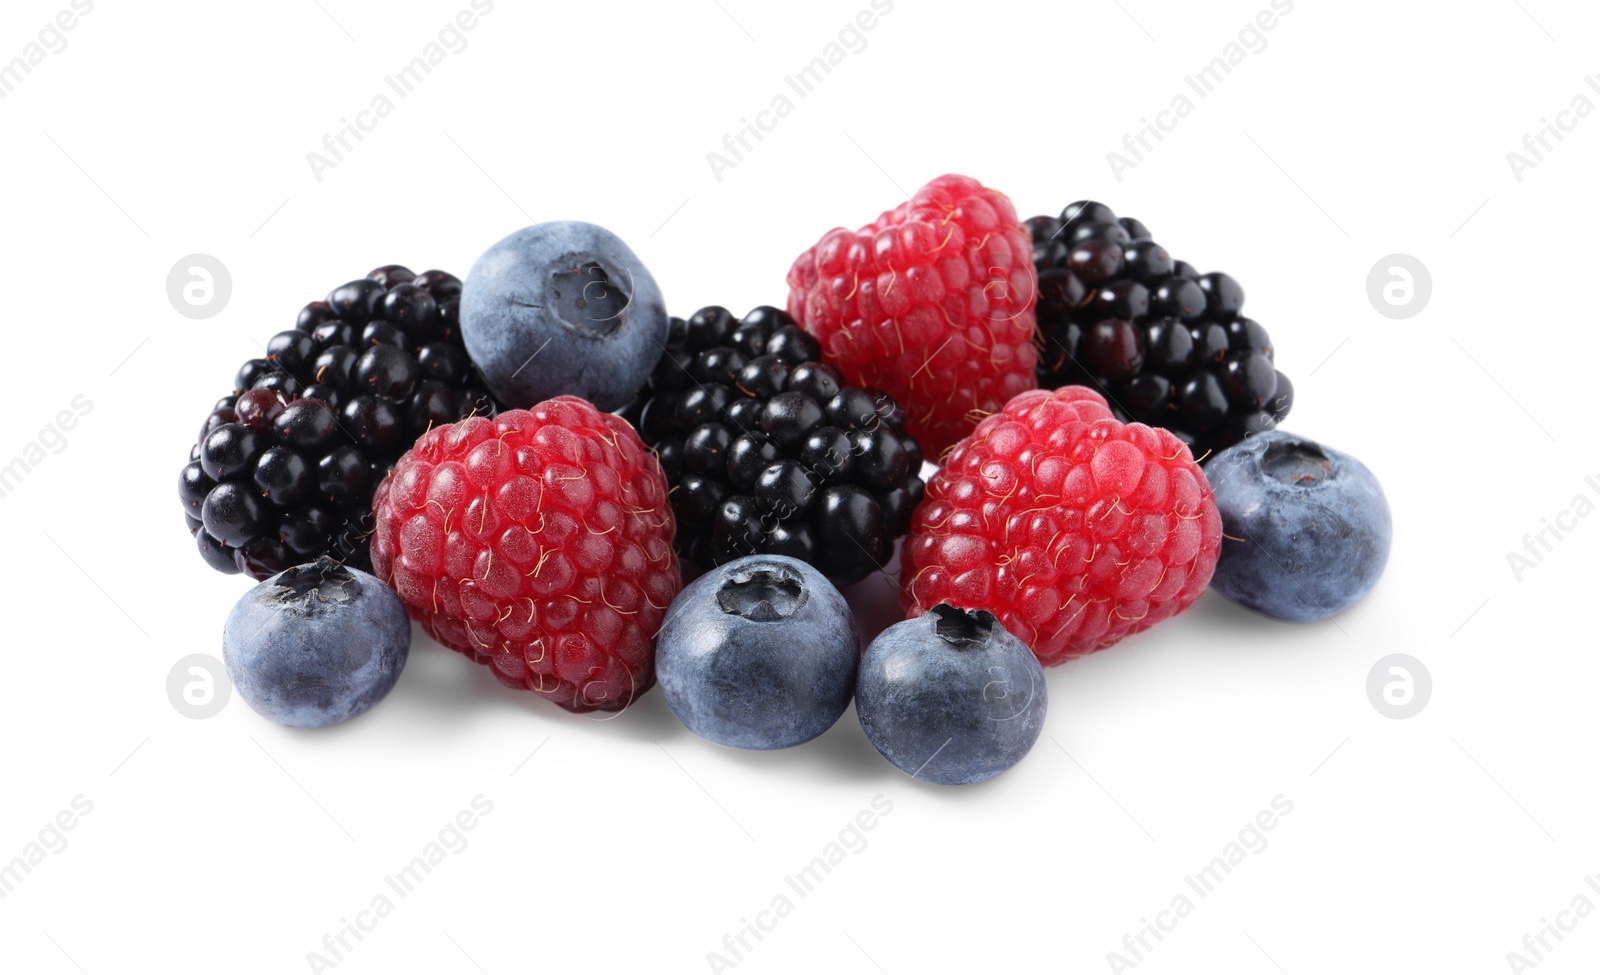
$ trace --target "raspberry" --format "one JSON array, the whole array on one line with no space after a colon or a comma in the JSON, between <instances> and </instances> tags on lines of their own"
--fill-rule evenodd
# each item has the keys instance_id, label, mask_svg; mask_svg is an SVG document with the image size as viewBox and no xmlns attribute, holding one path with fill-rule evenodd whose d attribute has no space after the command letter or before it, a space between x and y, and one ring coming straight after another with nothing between
<instances>
[{"instance_id":1,"label":"raspberry","mask_svg":"<svg viewBox=\"0 0 1600 975\"><path fill-rule=\"evenodd\" d=\"M1220 551L1221 520L1209 486L1186 446L1167 430L1116 421L1102 396L1079 386L1053 391L1032 391L1016 397L957 446L929 484L903 552L902 602L920 614L942 603L992 613L1048 666L1108 646L1187 608L1206 590Z\"/></svg>"},{"instance_id":2,"label":"raspberry","mask_svg":"<svg viewBox=\"0 0 1600 975\"><path fill-rule=\"evenodd\" d=\"M376 530L370 547L376 575L396 590L410 612L436 640L490 667L507 686L531 690L574 712L621 710L654 683L654 639L667 608L682 584L673 547L674 522L660 465L625 421L574 397L564 396L490 418L475 417L425 433L379 487L374 502Z\"/></svg>"},{"instance_id":3,"label":"raspberry","mask_svg":"<svg viewBox=\"0 0 1600 975\"><path fill-rule=\"evenodd\" d=\"M835 228L796 260L789 274L788 311L821 341L825 357L854 385L883 389L906 410L908 431L933 458L971 431L981 417L998 410L1012 397L1036 386L1033 338L1036 285L1031 240L1008 198L968 177L947 174L932 181L905 202L857 232Z\"/></svg>"}]
</instances>

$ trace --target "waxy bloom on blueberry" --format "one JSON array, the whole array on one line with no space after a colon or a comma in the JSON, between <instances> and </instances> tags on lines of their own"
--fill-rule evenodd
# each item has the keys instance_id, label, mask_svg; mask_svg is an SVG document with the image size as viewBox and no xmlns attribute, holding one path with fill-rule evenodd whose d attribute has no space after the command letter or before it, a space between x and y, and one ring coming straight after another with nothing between
<instances>
[{"instance_id":1,"label":"waxy bloom on blueberry","mask_svg":"<svg viewBox=\"0 0 1600 975\"><path fill-rule=\"evenodd\" d=\"M686 587L673 604L660 633L657 672L669 706L691 731L718 744L751 749L785 748L811 740L831 727L847 708L855 682L860 643L855 621L842 595L812 566L788 557L756 554L719 566Z\"/></svg>"},{"instance_id":2,"label":"waxy bloom on blueberry","mask_svg":"<svg viewBox=\"0 0 1600 975\"><path fill-rule=\"evenodd\" d=\"M925 614L890 626L871 643L860 662L856 690L856 709L863 729L874 747L901 770L921 780L942 784L971 784L989 779L1011 768L1029 752L1042 730L1048 701L1043 671L1033 653L986 611L966 612L941 603Z\"/></svg>"},{"instance_id":3,"label":"waxy bloom on blueberry","mask_svg":"<svg viewBox=\"0 0 1600 975\"><path fill-rule=\"evenodd\" d=\"M477 260L467 278L462 295L461 324L466 347L492 392L508 406L521 409L557 395L576 395L607 411L624 406L644 383L661 355L667 338L668 318L660 290L644 265L622 240L603 228L579 221L556 221L529 226L496 243Z\"/></svg>"},{"instance_id":4,"label":"waxy bloom on blueberry","mask_svg":"<svg viewBox=\"0 0 1600 975\"><path fill-rule=\"evenodd\" d=\"M1211 586L1235 603L1275 619L1299 622L1318 621L1356 604L1376 585L1388 560L1392 531L1391 516L1383 490L1370 470L1354 457L1293 434L1277 431L1247 440L1219 454L1207 468L1227 536Z\"/></svg>"},{"instance_id":5,"label":"waxy bloom on blueberry","mask_svg":"<svg viewBox=\"0 0 1600 975\"><path fill-rule=\"evenodd\" d=\"M306 728L330 725L353 718L377 703L392 690L407 660L411 634L409 619L397 596L373 576L324 557L315 562L289 569L256 585L241 598L227 618L223 636L223 658L229 677L242 698L262 716L284 725Z\"/></svg>"}]
</instances>

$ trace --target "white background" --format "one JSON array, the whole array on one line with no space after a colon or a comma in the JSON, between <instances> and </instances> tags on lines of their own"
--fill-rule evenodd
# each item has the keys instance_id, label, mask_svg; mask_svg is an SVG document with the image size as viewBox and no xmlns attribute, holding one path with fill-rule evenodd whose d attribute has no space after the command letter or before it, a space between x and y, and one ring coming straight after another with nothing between
<instances>
[{"instance_id":1,"label":"white background","mask_svg":"<svg viewBox=\"0 0 1600 975\"><path fill-rule=\"evenodd\" d=\"M1105 157L1251 21L1267 2L897 3L850 56L720 183L705 157L865 8L867 2L496 3L475 32L336 167L315 180L305 158L468 2L100 3L0 104L5 323L0 462L18 454L80 393L94 409L0 504L7 624L0 696L0 862L18 854L78 794L94 804L67 840L0 902L0 967L13 972L294 972L478 794L494 803L469 840L337 964L337 972L711 971L707 958L880 793L893 807L855 852L737 962L738 972L1106 971L1124 936L1187 891L1196 907L1137 967L1141 973L1498 972L1525 935L1569 905L1600 865L1593 780L1597 518L1587 518L1518 582L1505 556L1600 480L1593 421L1595 172L1600 118L1588 117L1518 182L1505 155L1587 87L1600 14L1575 2L1496 0L1457 6L1302 0L1147 159L1115 179ZM1025 217L1088 195L1144 220L1177 256L1239 277L1299 391L1289 428L1360 456L1384 480L1397 526L1389 573L1367 602L1330 622L1302 628L1254 617L1209 594L1192 613L1049 675L1050 717L1035 753L1000 780L960 791L917 784L878 758L850 713L818 741L780 754L738 753L701 742L676 723L657 692L612 722L576 718L516 692L420 635L392 698L351 725L308 734L271 726L235 698L217 718L192 721L167 702L167 671L187 653L219 654L221 621L247 584L204 567L181 525L174 487L195 427L244 359L329 287L389 261L464 272L489 243L537 219L582 218L608 226L634 245L680 316L704 304L783 304L789 262L832 225L865 223L941 172L969 173L1010 194ZM1417 656L1433 675L1433 700L1413 719L1385 718L1367 699L1368 670L1396 651ZM209 321L180 317L164 293L173 263L198 251L231 269L232 301ZM1279 794L1294 803L1263 849L1202 901L1182 884ZM1381 317L1366 297L1368 270L1397 251L1431 270L1432 301L1413 319ZM19 54L66 1L8 0L0 14L0 62ZM1590 915L1548 953L1539 973L1591 971L1600 960L1600 919Z\"/></svg>"}]
</instances>

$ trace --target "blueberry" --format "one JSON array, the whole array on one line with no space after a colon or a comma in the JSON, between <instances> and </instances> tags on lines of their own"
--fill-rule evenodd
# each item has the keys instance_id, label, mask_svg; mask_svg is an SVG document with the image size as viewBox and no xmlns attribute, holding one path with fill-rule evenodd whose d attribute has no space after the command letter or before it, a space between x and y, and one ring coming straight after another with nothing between
<instances>
[{"instance_id":1,"label":"blueberry","mask_svg":"<svg viewBox=\"0 0 1600 975\"><path fill-rule=\"evenodd\" d=\"M239 600L226 621L223 637L224 661L231 681L248 704L267 719L293 727L321 727L345 721L367 710L392 690L407 659L411 635L409 619L397 595L371 575L327 558L286 570L256 585Z\"/></svg>"},{"instance_id":2,"label":"blueberry","mask_svg":"<svg viewBox=\"0 0 1600 975\"><path fill-rule=\"evenodd\" d=\"M1224 542L1211 585L1231 601L1273 619L1312 623L1344 610L1362 599L1378 581L1387 562L1392 534L1391 517L1384 493L1370 470L1353 457L1281 430L1253 436L1215 456L1206 469L1223 522Z\"/></svg>"},{"instance_id":3,"label":"blueberry","mask_svg":"<svg viewBox=\"0 0 1600 975\"><path fill-rule=\"evenodd\" d=\"M566 221L532 225L501 240L478 259L465 282L460 309L462 339L490 390L509 407L526 408L556 395L569 394L585 398L602 410L614 410L628 403L648 379L667 342L670 324L662 294L648 271L626 244L605 229L584 222Z\"/></svg>"},{"instance_id":4,"label":"blueberry","mask_svg":"<svg viewBox=\"0 0 1600 975\"><path fill-rule=\"evenodd\" d=\"M1026 756L1041 732L1048 704L1043 670L1033 652L986 611L967 612L941 603L924 615L892 625L875 639L861 658L856 690L858 716L870 742L888 760L915 778L939 784L974 784L1001 774Z\"/></svg>"},{"instance_id":5,"label":"blueberry","mask_svg":"<svg viewBox=\"0 0 1600 975\"><path fill-rule=\"evenodd\" d=\"M859 647L856 623L842 595L816 569L792 558L757 554L727 562L685 587L669 609L657 642L657 676L669 707L690 730L712 742L740 748L773 749L801 744L820 735L836 722L848 705L855 682Z\"/></svg>"}]
</instances>

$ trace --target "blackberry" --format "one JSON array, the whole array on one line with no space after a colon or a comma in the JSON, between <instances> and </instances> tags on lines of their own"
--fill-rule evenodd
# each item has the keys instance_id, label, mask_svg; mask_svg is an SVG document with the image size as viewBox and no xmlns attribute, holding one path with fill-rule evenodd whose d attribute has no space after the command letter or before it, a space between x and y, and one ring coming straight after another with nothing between
<instances>
[{"instance_id":1,"label":"blackberry","mask_svg":"<svg viewBox=\"0 0 1600 975\"><path fill-rule=\"evenodd\" d=\"M1273 429L1288 414L1293 400L1292 384L1275 366L1273 346L1264 327L1240 314L1245 296L1238 282L1220 271L1201 275L1192 265L1173 259L1140 220L1118 216L1103 203L1079 200L1064 209L1060 217L1038 216L1026 221L1033 238L1038 287L1036 344L1040 350L1037 372L1041 389L1083 384L1107 397L1119 418L1168 428L1203 459L1255 433Z\"/></svg>"},{"instance_id":2,"label":"blackberry","mask_svg":"<svg viewBox=\"0 0 1600 975\"><path fill-rule=\"evenodd\" d=\"M672 318L668 345L644 390L622 411L658 455L669 482L678 525L679 556L704 568L751 554L782 554L813 564L837 585L860 580L889 561L895 540L908 532L912 511L923 495L921 449L906 432L902 408L882 390L848 386L834 368L822 362L819 343L782 310L762 305L740 319L713 305L686 319Z\"/></svg>"},{"instance_id":3,"label":"blackberry","mask_svg":"<svg viewBox=\"0 0 1600 975\"><path fill-rule=\"evenodd\" d=\"M326 299L309 303L299 314L294 328L274 335L266 344L264 357L248 360L236 373L233 392L217 401L205 420L178 482L186 523L204 560L219 572L244 573L258 580L327 554L362 572L372 570L368 550L373 492L404 451L432 425L452 423L472 413L492 415L498 409L468 358L457 327L461 281L442 271L415 272L392 264L333 290Z\"/></svg>"}]
</instances>

